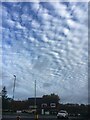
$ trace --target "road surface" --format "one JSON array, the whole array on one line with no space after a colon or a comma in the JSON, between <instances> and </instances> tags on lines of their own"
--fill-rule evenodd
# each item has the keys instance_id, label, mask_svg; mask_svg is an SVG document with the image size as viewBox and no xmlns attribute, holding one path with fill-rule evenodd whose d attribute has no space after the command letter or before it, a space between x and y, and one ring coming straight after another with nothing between
<instances>
[{"instance_id":1,"label":"road surface","mask_svg":"<svg viewBox=\"0 0 90 120\"><path fill-rule=\"evenodd\" d=\"M56 116L49 116L51 115L43 116L39 115L38 120L58 120ZM15 115L3 115L2 118L2 120L17 120L17 116ZM26 115L28 116L24 115L26 116L22 115L20 117L22 118L19 120L35 120L35 117L31 115ZM87 119L74 117L69 117L69 119L67 120L85 120ZM60 118L59 120L61 120ZM63 118L63 120L64 120L64 119Z\"/></svg>"}]
</instances>

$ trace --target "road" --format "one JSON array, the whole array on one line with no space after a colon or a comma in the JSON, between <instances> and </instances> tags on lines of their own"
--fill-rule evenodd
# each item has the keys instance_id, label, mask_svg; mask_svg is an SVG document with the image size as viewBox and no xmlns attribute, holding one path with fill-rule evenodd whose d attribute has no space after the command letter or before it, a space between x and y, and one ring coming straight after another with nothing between
<instances>
[{"instance_id":1,"label":"road","mask_svg":"<svg viewBox=\"0 0 90 120\"><path fill-rule=\"evenodd\" d=\"M39 115L39 116L38 120L58 120L56 117L57 116L49 116L51 115L43 116ZM3 115L2 120L17 120L17 116L15 115ZM34 116L30 115L32 116L28 115L30 116L26 116L22 115L20 120L35 120ZM86 119L74 117L69 117L69 119L67 120L86 120ZM60 120L62 119L58 119ZM64 120L64 119L63 118L63 120Z\"/></svg>"}]
</instances>

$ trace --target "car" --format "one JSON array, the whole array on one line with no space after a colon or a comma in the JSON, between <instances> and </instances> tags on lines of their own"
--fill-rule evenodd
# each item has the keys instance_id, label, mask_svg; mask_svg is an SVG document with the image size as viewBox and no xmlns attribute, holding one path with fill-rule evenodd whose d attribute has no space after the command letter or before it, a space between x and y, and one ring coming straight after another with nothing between
<instances>
[{"instance_id":1,"label":"car","mask_svg":"<svg viewBox=\"0 0 90 120\"><path fill-rule=\"evenodd\" d=\"M68 115L67 111L63 110L62 110L60 111L59 111L57 115L57 119L62 118L68 119Z\"/></svg>"},{"instance_id":2,"label":"car","mask_svg":"<svg viewBox=\"0 0 90 120\"><path fill-rule=\"evenodd\" d=\"M17 110L16 113L22 113L22 111L21 110Z\"/></svg>"}]
</instances>

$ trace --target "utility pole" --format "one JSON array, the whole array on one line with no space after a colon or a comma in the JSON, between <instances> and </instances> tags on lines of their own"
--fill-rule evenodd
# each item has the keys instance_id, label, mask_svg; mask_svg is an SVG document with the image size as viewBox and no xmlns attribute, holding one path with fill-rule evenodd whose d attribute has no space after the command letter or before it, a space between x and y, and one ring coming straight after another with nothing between
<instances>
[{"instance_id":1,"label":"utility pole","mask_svg":"<svg viewBox=\"0 0 90 120\"><path fill-rule=\"evenodd\" d=\"M35 81L35 112L36 110L36 79Z\"/></svg>"},{"instance_id":2,"label":"utility pole","mask_svg":"<svg viewBox=\"0 0 90 120\"><path fill-rule=\"evenodd\" d=\"M38 115L37 111L36 98L36 79L35 82L35 120L38 120Z\"/></svg>"},{"instance_id":3,"label":"utility pole","mask_svg":"<svg viewBox=\"0 0 90 120\"><path fill-rule=\"evenodd\" d=\"M14 76L14 80L13 91L13 101L14 99L14 95L15 91L16 79L16 75L12 75Z\"/></svg>"}]
</instances>

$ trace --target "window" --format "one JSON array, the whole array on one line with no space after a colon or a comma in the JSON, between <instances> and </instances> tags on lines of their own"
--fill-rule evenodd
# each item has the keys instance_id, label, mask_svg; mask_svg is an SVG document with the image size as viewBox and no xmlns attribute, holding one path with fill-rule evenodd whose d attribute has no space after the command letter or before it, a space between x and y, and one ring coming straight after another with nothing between
<instances>
[{"instance_id":1,"label":"window","mask_svg":"<svg viewBox=\"0 0 90 120\"><path fill-rule=\"evenodd\" d=\"M44 103L40 106L44 108L45 107L47 107L47 105L48 104Z\"/></svg>"},{"instance_id":2,"label":"window","mask_svg":"<svg viewBox=\"0 0 90 120\"><path fill-rule=\"evenodd\" d=\"M55 103L51 103L50 106L51 107L56 107L56 104Z\"/></svg>"}]
</instances>

